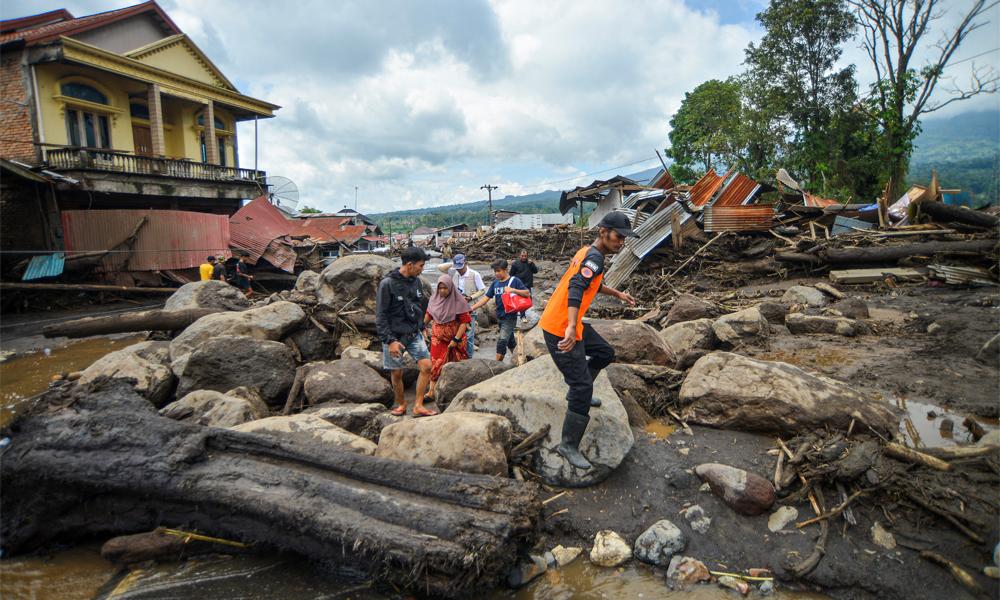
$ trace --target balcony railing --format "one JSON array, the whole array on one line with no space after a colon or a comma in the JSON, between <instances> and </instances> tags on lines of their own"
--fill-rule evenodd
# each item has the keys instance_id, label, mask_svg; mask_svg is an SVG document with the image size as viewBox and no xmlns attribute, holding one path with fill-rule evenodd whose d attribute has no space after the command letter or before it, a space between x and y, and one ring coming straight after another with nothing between
<instances>
[{"instance_id":1,"label":"balcony railing","mask_svg":"<svg viewBox=\"0 0 1000 600\"><path fill-rule=\"evenodd\" d=\"M132 174L155 175L170 177L215 181L254 181L263 184L266 174L262 171L214 165L183 159L174 159L145 156L110 150L85 148L65 148L46 151L47 161L51 168L71 170L81 169Z\"/></svg>"}]
</instances>

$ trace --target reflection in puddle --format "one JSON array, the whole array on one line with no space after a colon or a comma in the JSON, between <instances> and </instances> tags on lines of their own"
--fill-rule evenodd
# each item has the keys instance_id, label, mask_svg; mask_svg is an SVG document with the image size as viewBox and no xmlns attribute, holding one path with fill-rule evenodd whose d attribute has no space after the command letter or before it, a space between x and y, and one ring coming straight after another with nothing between
<instances>
[{"instance_id":1,"label":"reflection in puddle","mask_svg":"<svg viewBox=\"0 0 1000 600\"><path fill-rule=\"evenodd\" d=\"M904 411L899 430L905 444L914 448L925 448L960 445L974 443L975 439L969 429L964 423L966 419L964 415L951 412L945 408L925 403L908 400L901 396L896 396L896 406ZM969 416L985 431L996 429L1000 424L995 420Z\"/></svg>"},{"instance_id":2,"label":"reflection in puddle","mask_svg":"<svg viewBox=\"0 0 1000 600\"><path fill-rule=\"evenodd\" d=\"M82 546L48 556L5 559L0 562L0 591L4 598L30 600L88 600L94 597L103 584L110 579L115 571L115 567L100 557L99 546Z\"/></svg>"}]
</instances>

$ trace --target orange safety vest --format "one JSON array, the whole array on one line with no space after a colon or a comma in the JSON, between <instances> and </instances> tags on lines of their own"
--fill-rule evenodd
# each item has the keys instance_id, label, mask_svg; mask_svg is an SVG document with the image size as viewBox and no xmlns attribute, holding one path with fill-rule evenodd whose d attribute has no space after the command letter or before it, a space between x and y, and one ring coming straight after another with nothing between
<instances>
[{"instance_id":1,"label":"orange safety vest","mask_svg":"<svg viewBox=\"0 0 1000 600\"><path fill-rule=\"evenodd\" d=\"M562 338L568 325L568 288L571 278L578 273L590 247L585 245L575 254L557 287L549 299L538 325L545 331ZM582 340L582 319L600 288L604 276L603 271L592 279L589 287L585 290L577 316L576 331L576 340Z\"/></svg>"}]
</instances>

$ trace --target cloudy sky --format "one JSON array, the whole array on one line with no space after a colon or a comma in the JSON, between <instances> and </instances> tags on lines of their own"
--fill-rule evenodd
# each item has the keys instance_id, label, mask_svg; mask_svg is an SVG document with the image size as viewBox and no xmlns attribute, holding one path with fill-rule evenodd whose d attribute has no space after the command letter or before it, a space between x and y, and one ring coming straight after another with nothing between
<instances>
[{"instance_id":1,"label":"cloudy sky","mask_svg":"<svg viewBox=\"0 0 1000 600\"><path fill-rule=\"evenodd\" d=\"M687 92L705 80L739 73L746 45L762 35L753 17L767 3L762 0L545 0L297 0L161 0L161 5L244 93L282 105L276 119L260 122L260 168L296 181L303 204L330 211L353 204L357 185L360 211L371 213L484 199L483 183L499 185L499 196L567 188L592 180L595 172L628 173L659 165L652 149L667 146L668 121ZM3 0L0 17L9 18L65 7L77 17L129 5L135 1L45 0ZM1000 47L1000 9L994 9L989 26L971 36L957 58L969 57ZM239 126L241 166L253 166L253 123ZM942 114L997 107L997 95L954 105ZM949 71L963 80L972 64L998 66L1000 52L994 51ZM858 62L861 82L871 79L865 56L853 42L844 59ZM948 0L942 24L957 15L968 0Z\"/></svg>"}]
</instances>

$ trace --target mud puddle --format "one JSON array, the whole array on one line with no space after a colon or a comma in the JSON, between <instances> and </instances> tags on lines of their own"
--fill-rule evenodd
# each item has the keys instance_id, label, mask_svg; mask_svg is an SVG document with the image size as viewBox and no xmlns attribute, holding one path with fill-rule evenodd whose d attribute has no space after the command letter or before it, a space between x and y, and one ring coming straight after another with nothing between
<instances>
[{"instance_id":1,"label":"mud puddle","mask_svg":"<svg viewBox=\"0 0 1000 600\"><path fill-rule=\"evenodd\" d=\"M896 397L895 404L906 413L901 420L899 431L906 445L915 448L928 448L972 444L976 441L971 431L965 423L966 419L973 419L986 432L997 429L1000 424L998 420L952 412L945 408L930 404L906 399L902 397Z\"/></svg>"},{"instance_id":2,"label":"mud puddle","mask_svg":"<svg viewBox=\"0 0 1000 600\"><path fill-rule=\"evenodd\" d=\"M16 413L19 402L45 390L54 376L63 373L83 370L98 359L113 351L118 350L143 340L140 335L121 338L102 338L90 339L72 343L63 347L34 352L13 358L0 363L0 427L5 426Z\"/></svg>"}]
</instances>

